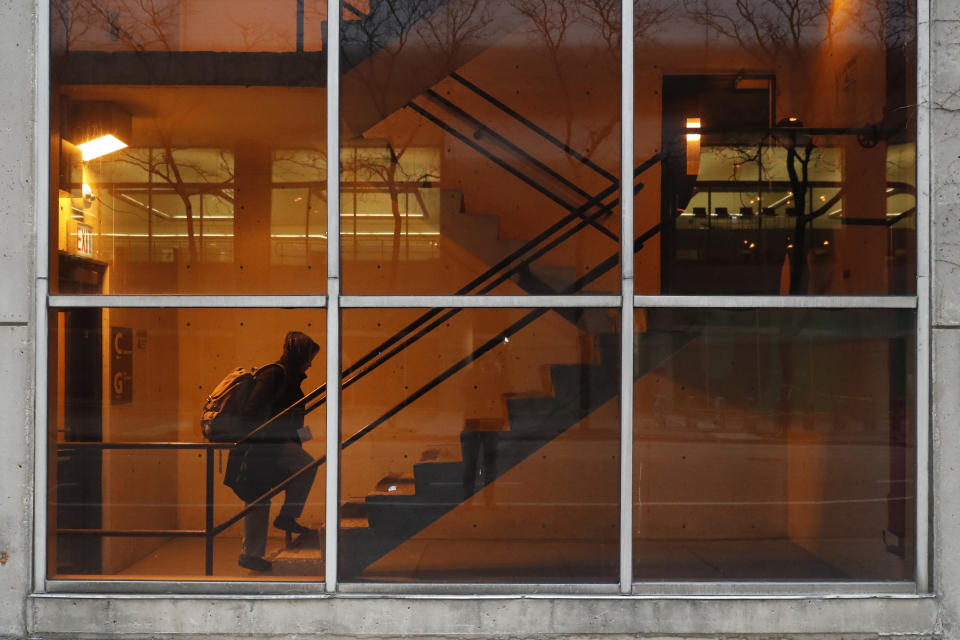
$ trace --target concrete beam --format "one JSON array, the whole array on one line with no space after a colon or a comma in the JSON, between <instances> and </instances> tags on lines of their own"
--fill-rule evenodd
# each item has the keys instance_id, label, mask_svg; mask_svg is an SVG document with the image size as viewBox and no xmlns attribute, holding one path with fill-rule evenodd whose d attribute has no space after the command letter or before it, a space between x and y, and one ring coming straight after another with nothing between
<instances>
[{"instance_id":1,"label":"concrete beam","mask_svg":"<svg viewBox=\"0 0 960 640\"><path fill-rule=\"evenodd\" d=\"M760 634L779 637L820 635L841 637L888 635L923 638L935 635L937 604L934 598L912 596L756 598L730 597L725 598L533 597L403 597L377 596L227 597L113 596L44 595L31 598L29 609L31 633L44 638L119 637L127 638L181 634L191 638L209 634L218 638L267 637L360 637L395 638L417 636L445 638L544 637L561 634L567 637L719 636Z\"/></svg>"}]
</instances>

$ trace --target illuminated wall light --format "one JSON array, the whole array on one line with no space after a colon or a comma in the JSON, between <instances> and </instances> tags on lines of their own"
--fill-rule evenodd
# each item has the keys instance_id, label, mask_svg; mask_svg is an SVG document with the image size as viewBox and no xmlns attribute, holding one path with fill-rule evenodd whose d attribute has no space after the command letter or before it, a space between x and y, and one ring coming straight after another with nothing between
<instances>
[{"instance_id":1,"label":"illuminated wall light","mask_svg":"<svg viewBox=\"0 0 960 640\"><path fill-rule=\"evenodd\" d=\"M107 134L98 138L77 145L82 154L82 160L85 162L111 153L127 147L128 145L111 134Z\"/></svg>"},{"instance_id":2,"label":"illuminated wall light","mask_svg":"<svg viewBox=\"0 0 960 640\"><path fill-rule=\"evenodd\" d=\"M68 140L76 143L81 152L83 163L127 147L125 140L132 140L132 116L120 105L114 102L92 101L71 101L64 111L65 121L62 135Z\"/></svg>"},{"instance_id":3,"label":"illuminated wall light","mask_svg":"<svg viewBox=\"0 0 960 640\"><path fill-rule=\"evenodd\" d=\"M97 199L91 187L88 184L84 183L81 186L81 190L83 205L83 209L89 209Z\"/></svg>"},{"instance_id":4,"label":"illuminated wall light","mask_svg":"<svg viewBox=\"0 0 960 640\"><path fill-rule=\"evenodd\" d=\"M701 119L697 117L686 119L686 128L688 132L686 134L686 168L687 175L698 175L700 167L701 141Z\"/></svg>"}]
</instances>

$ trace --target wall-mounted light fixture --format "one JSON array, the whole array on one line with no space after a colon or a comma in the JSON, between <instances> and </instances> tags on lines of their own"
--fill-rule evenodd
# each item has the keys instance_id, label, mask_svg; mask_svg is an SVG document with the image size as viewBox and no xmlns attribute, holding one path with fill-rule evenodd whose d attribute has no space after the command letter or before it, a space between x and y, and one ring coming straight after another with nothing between
<instances>
[{"instance_id":1,"label":"wall-mounted light fixture","mask_svg":"<svg viewBox=\"0 0 960 640\"><path fill-rule=\"evenodd\" d=\"M83 162L88 161L127 147L127 141L131 138L132 122L131 115L114 102L86 102L80 101L70 103L69 126L65 136L81 150Z\"/></svg>"},{"instance_id":2,"label":"wall-mounted light fixture","mask_svg":"<svg viewBox=\"0 0 960 640\"><path fill-rule=\"evenodd\" d=\"M61 142L60 163L60 188L64 196L79 198L85 195L80 191L83 178L83 163L126 147L132 133L132 116L117 104L109 102L73 101L65 98L62 110L64 115L60 132Z\"/></svg>"},{"instance_id":3,"label":"wall-mounted light fixture","mask_svg":"<svg viewBox=\"0 0 960 640\"><path fill-rule=\"evenodd\" d=\"M695 176L699 173L700 165L701 139L701 119L698 117L686 118L686 174Z\"/></svg>"},{"instance_id":4,"label":"wall-mounted light fixture","mask_svg":"<svg viewBox=\"0 0 960 640\"><path fill-rule=\"evenodd\" d=\"M107 134L102 136L81 144L77 145L82 154L82 160L85 162L127 147L128 145L111 134Z\"/></svg>"}]
</instances>

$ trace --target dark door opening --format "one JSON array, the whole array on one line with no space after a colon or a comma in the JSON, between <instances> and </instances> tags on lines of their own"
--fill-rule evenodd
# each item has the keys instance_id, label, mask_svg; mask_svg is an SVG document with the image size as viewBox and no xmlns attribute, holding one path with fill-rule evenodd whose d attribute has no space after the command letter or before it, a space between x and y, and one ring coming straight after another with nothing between
<instances>
[{"instance_id":1,"label":"dark door opening","mask_svg":"<svg viewBox=\"0 0 960 640\"><path fill-rule=\"evenodd\" d=\"M68 442L102 442L102 311L98 309L75 309L65 313L64 330L65 367L64 390L64 439ZM102 454L100 450L87 447L68 448L64 447L57 452L57 526L61 529L98 529L102 527ZM86 534L80 535L61 534L56 537L57 574L97 574L101 572L101 540L99 536Z\"/></svg>"}]
</instances>

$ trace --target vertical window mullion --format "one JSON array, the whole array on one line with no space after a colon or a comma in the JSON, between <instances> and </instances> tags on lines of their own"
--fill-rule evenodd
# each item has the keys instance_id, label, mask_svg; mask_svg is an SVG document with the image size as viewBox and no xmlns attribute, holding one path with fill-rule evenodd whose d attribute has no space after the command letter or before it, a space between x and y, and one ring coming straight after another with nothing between
<instances>
[{"instance_id":1,"label":"vertical window mullion","mask_svg":"<svg viewBox=\"0 0 960 640\"><path fill-rule=\"evenodd\" d=\"M930 515L930 477L931 349L931 276L930 196L931 182L930 153L930 4L929 0L917 0L917 115L916 148L917 186L916 209L917 276L916 353L915 357L916 377L916 491L915 506L916 528L915 578L918 592L929 592L931 587L929 553Z\"/></svg>"},{"instance_id":2,"label":"vertical window mullion","mask_svg":"<svg viewBox=\"0 0 960 640\"><path fill-rule=\"evenodd\" d=\"M340 223L340 191L339 80L340 0L327 0L327 39L326 43L327 103L327 154L326 171L327 193L327 283L328 301L326 318L327 338L326 451L326 489L325 546L324 554L326 591L332 592L337 590L337 572L339 517L340 417Z\"/></svg>"},{"instance_id":3,"label":"vertical window mullion","mask_svg":"<svg viewBox=\"0 0 960 640\"><path fill-rule=\"evenodd\" d=\"M50 204L50 179L43 179L50 171L50 98L51 90L50 67L50 1L40 0L36 6L35 58L36 90L34 97L34 182L35 212L37 216L35 262L35 326L34 431L34 524L33 591L39 593L46 592L47 553L48 421L48 323Z\"/></svg>"},{"instance_id":4,"label":"vertical window mullion","mask_svg":"<svg viewBox=\"0 0 960 640\"><path fill-rule=\"evenodd\" d=\"M634 313L633 301L634 283L633 238L634 234L633 209L633 141L634 137L633 116L634 77L633 72L633 0L621 0L621 151L620 174L621 240L621 358L620 428L620 528L619 533L620 593L629 593L632 587L633 475L633 367Z\"/></svg>"}]
</instances>

